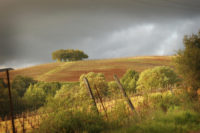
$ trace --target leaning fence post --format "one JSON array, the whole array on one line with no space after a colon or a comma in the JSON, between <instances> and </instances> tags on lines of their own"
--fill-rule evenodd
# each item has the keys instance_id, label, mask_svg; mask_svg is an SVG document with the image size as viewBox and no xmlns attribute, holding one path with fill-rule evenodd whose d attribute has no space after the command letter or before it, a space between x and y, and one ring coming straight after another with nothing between
<instances>
[{"instance_id":1,"label":"leaning fence post","mask_svg":"<svg viewBox=\"0 0 200 133\"><path fill-rule=\"evenodd\" d=\"M95 98L92 91L89 83L87 78L85 76L83 79L85 84L89 91L91 98L93 101L93 106L97 113L99 114L99 113L95 100Z\"/></svg>"},{"instance_id":2,"label":"leaning fence post","mask_svg":"<svg viewBox=\"0 0 200 133\"><path fill-rule=\"evenodd\" d=\"M106 108L104 106L102 98L96 86L97 85L94 86L98 96L100 100L102 106L105 113L105 115L108 121L108 117Z\"/></svg>"},{"instance_id":3,"label":"leaning fence post","mask_svg":"<svg viewBox=\"0 0 200 133\"><path fill-rule=\"evenodd\" d=\"M172 89L172 86L170 86L170 90L172 95L174 95L174 93Z\"/></svg>"},{"instance_id":4,"label":"leaning fence post","mask_svg":"<svg viewBox=\"0 0 200 133\"><path fill-rule=\"evenodd\" d=\"M118 85L118 86L121 90L123 94L123 95L127 102L133 113L134 112L137 116L137 113L134 106L133 105L131 101L125 91L125 90L119 80L117 76L118 75L114 75L114 78L116 82Z\"/></svg>"}]
</instances>

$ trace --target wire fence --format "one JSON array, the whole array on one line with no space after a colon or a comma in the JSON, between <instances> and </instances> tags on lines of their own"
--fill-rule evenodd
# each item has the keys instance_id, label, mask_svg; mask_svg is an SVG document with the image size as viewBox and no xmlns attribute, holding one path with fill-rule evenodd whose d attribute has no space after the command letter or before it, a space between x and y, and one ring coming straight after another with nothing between
<instances>
[{"instance_id":1,"label":"wire fence","mask_svg":"<svg viewBox=\"0 0 200 133\"><path fill-rule=\"evenodd\" d=\"M39 107L36 103L34 106L34 100L31 106L32 107L26 105L26 99L23 99L19 97L15 98L15 90L11 89L12 99L8 98L9 94L8 87L6 84L6 79L1 79L5 82L3 82L3 86L1 86L0 95L3 94L4 97L0 97L0 133L13 133L12 121L10 104L9 100L12 100L13 104L13 108L12 109L14 121L15 129L14 133L26 133L31 131L37 128L39 128L41 122L49 116L51 112L40 111L40 112L37 111ZM109 114L117 110L116 105L122 101L122 102L127 103L125 109L128 115L132 114L137 111L135 111L135 106L133 101L137 101L133 98L137 98L140 96L144 95L143 93L131 94L128 96L125 91L123 87L120 83L119 81L117 82L120 89L121 86L120 96L119 94L115 99L107 97L102 97L98 92L98 88L95 87L94 92L92 92L90 89L90 93L95 93L98 97L94 99L94 97L90 97L94 100L95 104L90 106L96 106L98 112L102 114L107 119L109 119ZM157 92L162 92L159 90L155 91L150 92L152 93ZM89 81L87 86L89 90L89 83ZM80 107L75 107L76 109Z\"/></svg>"}]
</instances>

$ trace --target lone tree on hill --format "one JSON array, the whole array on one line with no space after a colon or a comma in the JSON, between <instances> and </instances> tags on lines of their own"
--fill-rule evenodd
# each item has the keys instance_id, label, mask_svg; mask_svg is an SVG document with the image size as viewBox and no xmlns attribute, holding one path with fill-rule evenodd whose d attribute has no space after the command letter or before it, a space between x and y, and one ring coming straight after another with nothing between
<instances>
[{"instance_id":1,"label":"lone tree on hill","mask_svg":"<svg viewBox=\"0 0 200 133\"><path fill-rule=\"evenodd\" d=\"M174 60L175 64L175 66L178 72L182 77L187 85L187 86L191 88L193 92L196 92L199 87L200 89L200 30L196 35L194 34L190 36L185 36L183 41L184 43L184 49L178 51L176 56Z\"/></svg>"},{"instance_id":2,"label":"lone tree on hill","mask_svg":"<svg viewBox=\"0 0 200 133\"><path fill-rule=\"evenodd\" d=\"M89 57L88 56L88 55L84 53L84 52L80 50L69 49L63 50L65 49L59 49L61 50L57 50L52 53L52 59L55 60L59 61L59 62L74 61L81 60Z\"/></svg>"}]
</instances>

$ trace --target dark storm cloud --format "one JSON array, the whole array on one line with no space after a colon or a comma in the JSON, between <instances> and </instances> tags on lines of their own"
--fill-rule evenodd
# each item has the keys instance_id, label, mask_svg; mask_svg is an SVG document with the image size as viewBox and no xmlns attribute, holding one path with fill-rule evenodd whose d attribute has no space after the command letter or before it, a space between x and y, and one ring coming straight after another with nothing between
<instances>
[{"instance_id":1,"label":"dark storm cloud","mask_svg":"<svg viewBox=\"0 0 200 133\"><path fill-rule=\"evenodd\" d=\"M11 61L13 57L16 53L15 52L15 47L13 47L12 42L12 32L13 34L11 27L12 27L9 22L4 21L3 23L1 19L0 26L0 60L1 64L5 63L8 59L8 62L10 59Z\"/></svg>"},{"instance_id":2,"label":"dark storm cloud","mask_svg":"<svg viewBox=\"0 0 200 133\"><path fill-rule=\"evenodd\" d=\"M152 1L144 0L68 0L64 1L58 0L54 1L50 0L20 0L16 1L12 0L0 1L0 37L1 41L0 48L0 66L13 66L18 67L42 63L51 61L51 52L57 49L66 48L72 48L81 49L88 53L91 59L94 58L106 58L126 56L151 55L166 55L173 54L175 50L182 48L182 37L186 34L196 33L200 27L200 0L150 0Z\"/></svg>"}]
</instances>

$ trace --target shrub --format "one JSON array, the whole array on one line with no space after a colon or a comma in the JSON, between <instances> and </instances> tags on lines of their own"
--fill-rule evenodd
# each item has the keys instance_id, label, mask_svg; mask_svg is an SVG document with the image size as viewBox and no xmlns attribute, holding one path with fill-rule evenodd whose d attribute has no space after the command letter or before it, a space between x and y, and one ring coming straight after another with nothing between
<instances>
[{"instance_id":1,"label":"shrub","mask_svg":"<svg viewBox=\"0 0 200 133\"><path fill-rule=\"evenodd\" d=\"M90 72L91 73L81 75L80 78L80 92L79 94L83 97L88 97L88 88L86 88L86 86L83 80L83 79L85 76L88 80L91 88L95 97L97 98L97 94L95 89L95 85L98 90L101 96L106 96L108 92L108 84L105 79L105 77L102 73L98 73Z\"/></svg>"},{"instance_id":2,"label":"shrub","mask_svg":"<svg viewBox=\"0 0 200 133\"><path fill-rule=\"evenodd\" d=\"M139 77L139 73L133 70L129 69L130 70L127 70L125 74L123 76L121 80L123 86L127 91L132 92L136 92L136 84Z\"/></svg>"},{"instance_id":3,"label":"shrub","mask_svg":"<svg viewBox=\"0 0 200 133\"><path fill-rule=\"evenodd\" d=\"M46 94L50 96L53 96L57 93L55 92L61 88L61 84L58 82L54 82L50 83L46 82L37 82L39 83L35 84L35 87L40 88L42 88Z\"/></svg>"},{"instance_id":4,"label":"shrub","mask_svg":"<svg viewBox=\"0 0 200 133\"><path fill-rule=\"evenodd\" d=\"M52 111L56 108L71 108L77 105L78 107L77 103L79 103L79 85L74 85L64 84L66 85L62 85L61 89L57 91L54 97L52 98L48 98L47 102L47 106L45 106L49 109L47 110L52 110ZM79 105L80 107L80 104Z\"/></svg>"},{"instance_id":5,"label":"shrub","mask_svg":"<svg viewBox=\"0 0 200 133\"><path fill-rule=\"evenodd\" d=\"M28 107L33 108L37 108L42 106L43 105L44 105L46 97L46 93L45 92L42 88L38 87L35 85L30 85L26 92L25 91L24 97L23 97L26 102L28 106Z\"/></svg>"},{"instance_id":6,"label":"shrub","mask_svg":"<svg viewBox=\"0 0 200 133\"><path fill-rule=\"evenodd\" d=\"M114 94L118 94L119 90L119 88L116 82L115 81L112 81L108 82L108 93L110 97L111 95L111 98Z\"/></svg>"},{"instance_id":7,"label":"shrub","mask_svg":"<svg viewBox=\"0 0 200 133\"><path fill-rule=\"evenodd\" d=\"M43 82L39 82L33 85L31 84L25 93L23 98L24 100L27 104L29 108L31 108L36 107L36 108L41 106L44 105L44 104L48 98L52 97L56 94L56 90L57 91L61 88L61 84L56 82L49 83Z\"/></svg>"},{"instance_id":8,"label":"shrub","mask_svg":"<svg viewBox=\"0 0 200 133\"><path fill-rule=\"evenodd\" d=\"M152 69L148 69L144 71L140 74L139 79L137 83L137 90L146 90L146 91L158 89L163 88L161 89L171 86L178 82L178 78L174 71L169 67L165 66L159 66Z\"/></svg>"},{"instance_id":9,"label":"shrub","mask_svg":"<svg viewBox=\"0 0 200 133\"><path fill-rule=\"evenodd\" d=\"M34 84L37 82L30 77L28 77L17 75L19 76L16 76L13 80L12 84L12 88L16 90L17 91L19 96L22 97L23 97L23 96L27 89L30 85L30 84Z\"/></svg>"},{"instance_id":10,"label":"shrub","mask_svg":"<svg viewBox=\"0 0 200 133\"><path fill-rule=\"evenodd\" d=\"M171 95L173 94L169 91L163 93L159 92L155 93L149 95L148 100L150 102L151 106L155 108L156 109L160 109L165 112L168 112L166 111L170 108L174 108L180 106L181 103L180 98L179 96Z\"/></svg>"}]
</instances>

